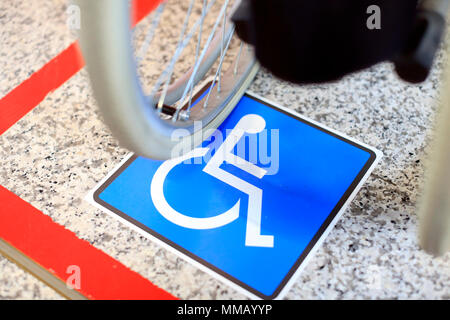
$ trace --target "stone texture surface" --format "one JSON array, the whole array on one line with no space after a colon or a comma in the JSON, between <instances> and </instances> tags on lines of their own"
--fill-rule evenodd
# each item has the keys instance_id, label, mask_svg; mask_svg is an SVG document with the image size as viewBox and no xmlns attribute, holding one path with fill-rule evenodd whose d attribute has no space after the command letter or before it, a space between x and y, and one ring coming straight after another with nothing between
<instances>
[{"instance_id":1,"label":"stone texture surface","mask_svg":"<svg viewBox=\"0 0 450 320\"><path fill-rule=\"evenodd\" d=\"M347 77L340 82L324 85L297 86L278 80L264 70L260 71L250 89L254 92L379 149L385 154L383 159L287 295L287 299L450 299L450 254L435 259L418 248L416 232L417 227L416 204L420 198L426 157L431 138L444 56L441 52L430 79L419 85L405 84L396 77L390 64L380 64L368 70ZM237 299L245 297L98 210L83 200L84 196L127 155L128 151L120 147L100 119L88 82L87 73L83 70L50 95L38 106L0 137L0 183L79 236L152 281L157 285L184 299ZM0 96L4 95L71 43L76 37L65 25L66 1L31 1L13 0L0 3L0 69ZM61 299L57 293L4 258L0 256L0 299ZM175 13L170 21L180 24Z\"/></svg>"}]
</instances>

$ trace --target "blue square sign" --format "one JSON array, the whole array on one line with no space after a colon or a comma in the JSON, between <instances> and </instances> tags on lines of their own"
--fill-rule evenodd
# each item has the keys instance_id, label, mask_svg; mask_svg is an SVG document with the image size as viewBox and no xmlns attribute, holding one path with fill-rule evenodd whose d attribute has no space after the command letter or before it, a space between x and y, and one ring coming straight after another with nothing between
<instances>
[{"instance_id":1,"label":"blue square sign","mask_svg":"<svg viewBox=\"0 0 450 320\"><path fill-rule=\"evenodd\" d=\"M157 161L133 155L117 170L102 182L93 194L93 201L110 213L126 220L137 228L173 248L181 255L200 264L219 278L243 290L251 296L266 299L279 298L284 294L306 259L323 239L372 170L380 155L377 151L283 108L247 93L218 130L203 145L184 155L167 161Z\"/></svg>"}]
</instances>

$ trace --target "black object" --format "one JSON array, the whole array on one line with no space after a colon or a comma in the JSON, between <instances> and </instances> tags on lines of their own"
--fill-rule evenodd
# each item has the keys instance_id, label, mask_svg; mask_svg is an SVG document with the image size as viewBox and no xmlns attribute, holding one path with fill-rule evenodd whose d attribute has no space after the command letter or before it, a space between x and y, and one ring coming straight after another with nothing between
<instances>
[{"instance_id":1,"label":"black object","mask_svg":"<svg viewBox=\"0 0 450 320\"><path fill-rule=\"evenodd\" d=\"M441 14L418 7L418 0L242 0L240 7L232 17L240 38L255 47L256 56L260 63L278 77L296 83L318 83L337 80L349 73L363 69L382 61L394 61L398 73L405 81L418 82L425 80L431 67L445 27L445 19ZM374 28L368 21L374 13L367 9L376 5L380 10L380 28Z\"/></svg>"},{"instance_id":2,"label":"black object","mask_svg":"<svg viewBox=\"0 0 450 320\"><path fill-rule=\"evenodd\" d=\"M418 83L423 81L427 78L433 63L434 58L436 53L439 48L445 29L445 18L437 12L424 9L420 9L417 14L414 26L408 39L406 46L402 52L393 60L397 74L404 80L414 83Z\"/></svg>"}]
</instances>

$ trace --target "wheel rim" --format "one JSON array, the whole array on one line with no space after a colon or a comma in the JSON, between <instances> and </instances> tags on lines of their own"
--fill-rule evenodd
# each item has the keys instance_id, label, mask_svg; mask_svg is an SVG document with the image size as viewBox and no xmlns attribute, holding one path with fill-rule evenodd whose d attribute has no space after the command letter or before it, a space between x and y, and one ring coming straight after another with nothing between
<instances>
[{"instance_id":1,"label":"wheel rim","mask_svg":"<svg viewBox=\"0 0 450 320\"><path fill-rule=\"evenodd\" d=\"M219 126L232 110L255 75L258 68L251 50L244 50L235 67L224 71L220 94L217 86L212 87L206 108L192 108L190 114L192 118L186 121L174 121L162 119L155 107L161 95L157 94L150 98L144 94L137 72L137 68L133 51L130 25L129 2L122 0L78 0L81 11L80 43L86 63L95 97L105 122L119 141L121 145L141 155L156 159L166 159L172 157L175 146L184 145L181 149L187 151L197 146ZM185 92L189 83L185 81L190 78L192 83L201 81L187 73L184 79L180 78L168 90L165 102L172 102L181 96L180 92ZM183 107L178 107L178 116ZM204 57L212 57L205 52ZM217 41L218 34L212 41ZM184 105L182 100L179 105Z\"/></svg>"}]
</instances>

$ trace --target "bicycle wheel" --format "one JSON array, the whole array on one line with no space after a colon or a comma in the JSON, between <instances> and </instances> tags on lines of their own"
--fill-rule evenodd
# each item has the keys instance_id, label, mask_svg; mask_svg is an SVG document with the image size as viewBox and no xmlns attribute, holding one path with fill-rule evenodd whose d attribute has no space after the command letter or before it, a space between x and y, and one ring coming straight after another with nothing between
<instances>
[{"instance_id":1,"label":"bicycle wheel","mask_svg":"<svg viewBox=\"0 0 450 320\"><path fill-rule=\"evenodd\" d=\"M254 58L252 47L247 47L244 51L242 42L231 56L230 46L234 32L234 24L228 19L239 4L238 0L231 4L229 0L154 1L160 4L152 14L149 29L142 44L140 61L145 60L145 54L155 40L168 42L149 52L164 52L157 60L165 60L164 68L152 83L150 92L145 92L144 87L151 77L141 78L138 68L131 27L130 1L122 0L75 0L81 11L80 43L96 100L105 122L121 145L141 155L156 159L166 159L174 156L173 151L175 146L183 145L183 150L188 151L197 146L220 125L236 105L257 72L258 66ZM165 33L161 33L165 20L169 20L175 10L179 26L171 26ZM176 67L179 62L184 66L187 58L191 59L189 68L176 71ZM203 87L203 92L195 94L208 76L213 76L207 87ZM224 63L227 59L233 62L225 72ZM189 46L195 54L182 54ZM186 12L181 20L179 11L184 8ZM164 19L164 13L169 10L168 16ZM200 96L199 101L193 101Z\"/></svg>"}]
</instances>

